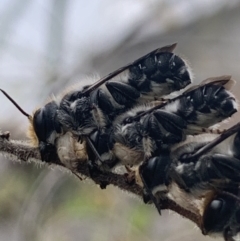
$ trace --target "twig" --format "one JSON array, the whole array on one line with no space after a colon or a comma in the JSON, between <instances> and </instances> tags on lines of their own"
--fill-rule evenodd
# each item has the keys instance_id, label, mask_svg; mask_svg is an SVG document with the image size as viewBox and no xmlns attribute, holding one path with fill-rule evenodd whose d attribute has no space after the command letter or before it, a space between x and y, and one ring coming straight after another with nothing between
<instances>
[{"instance_id":1,"label":"twig","mask_svg":"<svg viewBox=\"0 0 240 241\"><path fill-rule=\"evenodd\" d=\"M13 155L14 156L21 161L28 162L34 160L42 163L38 149L30 146L27 142L21 141L17 141L9 140L9 132L4 133L0 132L0 153L4 153L9 156ZM97 177L91 178L89 173L89 169L86 164L82 164L82 165L78 167L78 171L77 175L83 175L87 177L92 179L96 183L108 183L118 187L123 190L134 194L142 198L142 188L136 184L130 185L126 182L126 177L123 175L110 172L104 172L103 174L99 174ZM192 221L201 229L201 220L199 216L189 211L184 209L171 200L169 199L164 199L161 204L162 209L167 209L171 210ZM47 163L50 165L62 165L55 163L60 163L59 160L53 160L53 163Z\"/></svg>"}]
</instances>

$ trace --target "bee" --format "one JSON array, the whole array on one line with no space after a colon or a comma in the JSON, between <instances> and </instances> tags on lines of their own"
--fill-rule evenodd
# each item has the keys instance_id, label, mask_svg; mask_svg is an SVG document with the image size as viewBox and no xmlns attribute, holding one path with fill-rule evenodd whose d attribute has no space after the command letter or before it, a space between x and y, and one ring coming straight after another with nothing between
<instances>
[{"instance_id":1,"label":"bee","mask_svg":"<svg viewBox=\"0 0 240 241\"><path fill-rule=\"evenodd\" d=\"M213 235L211 236L221 235L225 240L232 241L234 236L238 234L240 230L240 201L239 194L240 172L240 152L239 148L240 140L240 123L238 123L221 134L202 134L194 136L188 136L186 140L172 147L171 150L160 155L152 158L142 164L136 171L136 180L139 185L145 188L145 198L149 200L153 195L155 203L159 206L158 209L161 209L161 200L167 197L182 207L201 217L201 227L203 235Z\"/></svg>"},{"instance_id":2,"label":"bee","mask_svg":"<svg viewBox=\"0 0 240 241\"><path fill-rule=\"evenodd\" d=\"M84 161L88 160L88 154L87 147L88 145L97 156L97 152L89 136L93 135L95 139L99 136L97 131L101 130L101 137L104 136L104 132L112 125L112 121L116 116L139 103L145 103L186 87L191 81L191 74L188 66L186 62L178 56L172 53L177 44L173 44L155 50L127 65L113 72L92 84L83 84L73 90L65 94L53 99L30 115L23 111L11 97L3 90L1 90L30 121L29 135L33 144L39 147L42 161L51 162L59 158L62 164L70 168L74 166L80 161Z\"/></svg>"},{"instance_id":3,"label":"bee","mask_svg":"<svg viewBox=\"0 0 240 241\"><path fill-rule=\"evenodd\" d=\"M189 134L193 135L205 132L215 132L208 128L232 116L237 110L237 104L235 98L232 93L228 91L234 83L230 76L219 76L221 77L210 78L205 80L201 83L188 89L180 95L163 103L153 106L153 104L136 107L131 110L126 112L119 116L114 120L113 141L114 139L113 151L120 162L125 165L136 165L143 161L155 156L168 149L175 144L184 141Z\"/></svg>"}]
</instances>

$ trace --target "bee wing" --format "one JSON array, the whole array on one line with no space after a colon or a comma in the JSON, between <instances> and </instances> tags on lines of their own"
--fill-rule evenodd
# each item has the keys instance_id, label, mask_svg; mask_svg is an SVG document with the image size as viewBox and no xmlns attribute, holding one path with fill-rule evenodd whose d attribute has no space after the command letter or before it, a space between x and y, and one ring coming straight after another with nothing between
<instances>
[{"instance_id":1,"label":"bee wing","mask_svg":"<svg viewBox=\"0 0 240 241\"><path fill-rule=\"evenodd\" d=\"M157 53L164 52L174 52L172 51L176 48L177 44L178 43L173 43L175 44L168 45L158 49L157 52Z\"/></svg>"},{"instance_id":2,"label":"bee wing","mask_svg":"<svg viewBox=\"0 0 240 241\"><path fill-rule=\"evenodd\" d=\"M202 81L200 85L202 85L200 86L208 84L213 85L220 85L225 86L223 87L227 90L229 90L235 85L236 81L232 79L230 75L225 75L217 77L212 77Z\"/></svg>"},{"instance_id":3,"label":"bee wing","mask_svg":"<svg viewBox=\"0 0 240 241\"><path fill-rule=\"evenodd\" d=\"M185 91L184 90L183 94L187 94L195 90L200 87L204 86L215 85L223 85L226 90L230 90L232 87L236 82L235 80L231 79L231 76L229 75L222 75L224 76L212 77L208 78L200 82L200 84L198 85L193 86L189 88Z\"/></svg>"},{"instance_id":4,"label":"bee wing","mask_svg":"<svg viewBox=\"0 0 240 241\"><path fill-rule=\"evenodd\" d=\"M240 122L230 128L226 130L220 135L210 142L205 145L201 148L192 154L185 158L185 162L187 160L189 161L195 159L197 159L203 155L208 152L216 146L226 140L226 139L240 131ZM240 164L240 161L239 162Z\"/></svg>"},{"instance_id":5,"label":"bee wing","mask_svg":"<svg viewBox=\"0 0 240 241\"><path fill-rule=\"evenodd\" d=\"M127 65L129 67L136 64L136 63L140 62L145 59L149 57L151 55L164 52L174 52L172 51L176 48L177 44L178 43L174 43L174 44L169 45L159 48L158 48L143 56L139 58L131 63Z\"/></svg>"}]
</instances>

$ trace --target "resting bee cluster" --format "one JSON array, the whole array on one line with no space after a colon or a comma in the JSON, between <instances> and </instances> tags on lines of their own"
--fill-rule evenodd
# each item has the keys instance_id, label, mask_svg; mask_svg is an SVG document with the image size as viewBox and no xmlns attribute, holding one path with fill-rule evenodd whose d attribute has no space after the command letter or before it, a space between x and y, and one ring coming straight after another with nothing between
<instances>
[{"instance_id":1,"label":"resting bee cluster","mask_svg":"<svg viewBox=\"0 0 240 241\"><path fill-rule=\"evenodd\" d=\"M234 83L230 76L222 76L206 79L199 84L188 87L192 80L190 68L184 60L173 53L176 44L157 49L95 82L91 83L81 83L72 90L53 99L41 108L37 109L32 116L23 111L18 105L5 91L1 90L30 121L29 133L33 145L38 145L42 161L49 162L60 161L62 165L75 172L83 162L88 164L92 175L112 169L117 165L127 166L128 171L134 174L134 181L143 188L145 202L153 202L161 214L161 201L167 197L183 208L201 216L202 230L204 235L218 234L223 236L225 240L231 240L240 230L240 200L239 196L240 170L240 124L222 132L211 127L229 118L237 111L237 101L230 91ZM171 98L167 95L179 90L183 90L181 94Z\"/></svg>"}]
</instances>

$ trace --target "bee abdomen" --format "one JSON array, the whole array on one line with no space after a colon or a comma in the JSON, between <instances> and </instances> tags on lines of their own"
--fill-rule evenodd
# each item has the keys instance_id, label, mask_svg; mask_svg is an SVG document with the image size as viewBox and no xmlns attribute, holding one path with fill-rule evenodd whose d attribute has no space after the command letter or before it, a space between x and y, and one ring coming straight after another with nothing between
<instances>
[{"instance_id":1,"label":"bee abdomen","mask_svg":"<svg viewBox=\"0 0 240 241\"><path fill-rule=\"evenodd\" d=\"M191 76L189 68L182 58L170 52L156 52L158 53L153 53L140 61L135 63L129 70L129 77L128 81L130 85L134 87L142 94L143 94L145 99L149 97L150 101L154 97L158 98L164 95L166 95L174 91L184 88L191 83Z\"/></svg>"},{"instance_id":2,"label":"bee abdomen","mask_svg":"<svg viewBox=\"0 0 240 241\"><path fill-rule=\"evenodd\" d=\"M135 61L121 72L109 80L104 84L107 90L102 86L106 94L110 94L112 101L129 108L133 107L137 103L144 103L162 98L162 96L167 95L174 91L184 88L191 83L191 72L189 67L183 59L173 53L172 52L176 45L172 45L161 48L155 50Z\"/></svg>"},{"instance_id":3,"label":"bee abdomen","mask_svg":"<svg viewBox=\"0 0 240 241\"><path fill-rule=\"evenodd\" d=\"M177 98L167 104L163 109L169 111L178 115L182 117L188 123L189 127L190 134L195 134L196 128L193 128L193 133L191 133L191 128L194 124L197 127L209 128L209 127L218 123L232 116L237 110L237 104L235 98L231 92L227 91L224 87L223 83L219 81L215 81L197 86L184 93ZM221 79L221 77L218 78Z\"/></svg>"}]
</instances>

